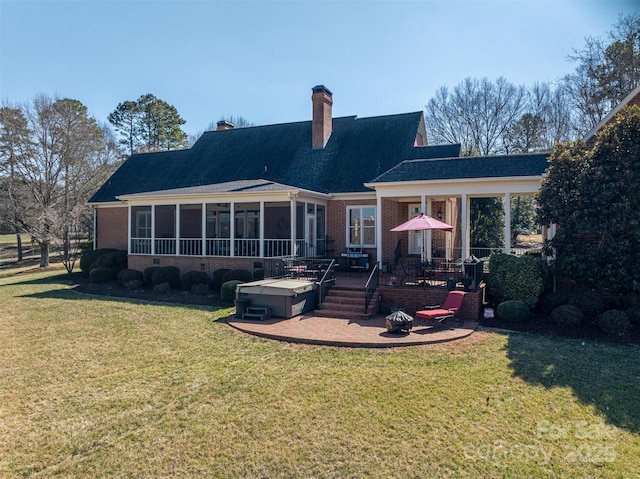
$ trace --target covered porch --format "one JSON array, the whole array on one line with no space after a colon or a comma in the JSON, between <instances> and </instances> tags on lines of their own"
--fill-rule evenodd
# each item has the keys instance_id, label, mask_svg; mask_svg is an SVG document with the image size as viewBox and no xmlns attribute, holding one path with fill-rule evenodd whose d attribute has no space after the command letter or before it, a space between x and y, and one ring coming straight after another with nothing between
<instances>
[{"instance_id":1,"label":"covered porch","mask_svg":"<svg viewBox=\"0 0 640 479\"><path fill-rule=\"evenodd\" d=\"M128 253L134 255L227 258L278 258L295 256L320 257L326 255L326 206L330 196L263 180L252 180L121 196L117 198L127 203L129 215L128 230Z\"/></svg>"}]
</instances>

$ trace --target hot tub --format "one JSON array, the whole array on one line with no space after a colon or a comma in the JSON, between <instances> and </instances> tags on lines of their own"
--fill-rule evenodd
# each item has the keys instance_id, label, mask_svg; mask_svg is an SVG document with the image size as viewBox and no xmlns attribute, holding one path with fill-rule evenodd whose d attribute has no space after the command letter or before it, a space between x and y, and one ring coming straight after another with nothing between
<instances>
[{"instance_id":1,"label":"hot tub","mask_svg":"<svg viewBox=\"0 0 640 479\"><path fill-rule=\"evenodd\" d=\"M254 282L239 284L236 288L236 299L249 301L249 307L256 307L263 306L271 308L271 317L290 318L314 309L316 305L315 283L310 281L287 279L266 279Z\"/></svg>"}]
</instances>

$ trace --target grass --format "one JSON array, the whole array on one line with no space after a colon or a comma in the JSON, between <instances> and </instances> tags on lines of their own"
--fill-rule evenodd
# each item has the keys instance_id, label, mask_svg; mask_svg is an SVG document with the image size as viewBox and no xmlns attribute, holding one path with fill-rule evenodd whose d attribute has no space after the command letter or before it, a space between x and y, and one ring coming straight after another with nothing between
<instances>
[{"instance_id":1,"label":"grass","mask_svg":"<svg viewBox=\"0 0 640 479\"><path fill-rule=\"evenodd\" d=\"M256 338L234 331L222 321L232 310L139 303L86 296L68 290L63 277L52 271L14 275L0 280L0 477L436 477L633 477L640 471L640 354L638 346L576 341L529 335L478 331L465 340L426 347L373 350L294 345Z\"/></svg>"}]
</instances>

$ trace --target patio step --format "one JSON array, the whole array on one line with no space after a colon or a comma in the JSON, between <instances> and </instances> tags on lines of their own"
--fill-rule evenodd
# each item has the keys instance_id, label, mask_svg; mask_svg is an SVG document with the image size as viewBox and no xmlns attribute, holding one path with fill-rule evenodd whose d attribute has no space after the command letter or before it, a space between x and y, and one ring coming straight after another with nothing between
<instances>
[{"instance_id":1,"label":"patio step","mask_svg":"<svg viewBox=\"0 0 640 479\"><path fill-rule=\"evenodd\" d=\"M255 307L248 307L245 313L243 314L242 319L257 320L266 320L271 318L271 308L265 307L253 306Z\"/></svg>"},{"instance_id":2,"label":"patio step","mask_svg":"<svg viewBox=\"0 0 640 479\"><path fill-rule=\"evenodd\" d=\"M333 286L323 302L319 307L317 313L323 316L347 319L365 317L371 317L379 312L379 293L375 292L365 314L365 297L363 288L354 288Z\"/></svg>"}]
</instances>

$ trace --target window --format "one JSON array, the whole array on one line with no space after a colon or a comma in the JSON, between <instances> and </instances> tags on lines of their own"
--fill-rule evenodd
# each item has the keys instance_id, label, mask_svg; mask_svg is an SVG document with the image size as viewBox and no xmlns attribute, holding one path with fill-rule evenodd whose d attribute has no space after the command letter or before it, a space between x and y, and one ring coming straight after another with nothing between
<instances>
[{"instance_id":1,"label":"window","mask_svg":"<svg viewBox=\"0 0 640 479\"><path fill-rule=\"evenodd\" d=\"M353 247L376 247L375 236L375 227L376 208L372 206L364 206L362 207L349 207L347 211L347 218L348 224L347 239L348 246Z\"/></svg>"}]
</instances>

